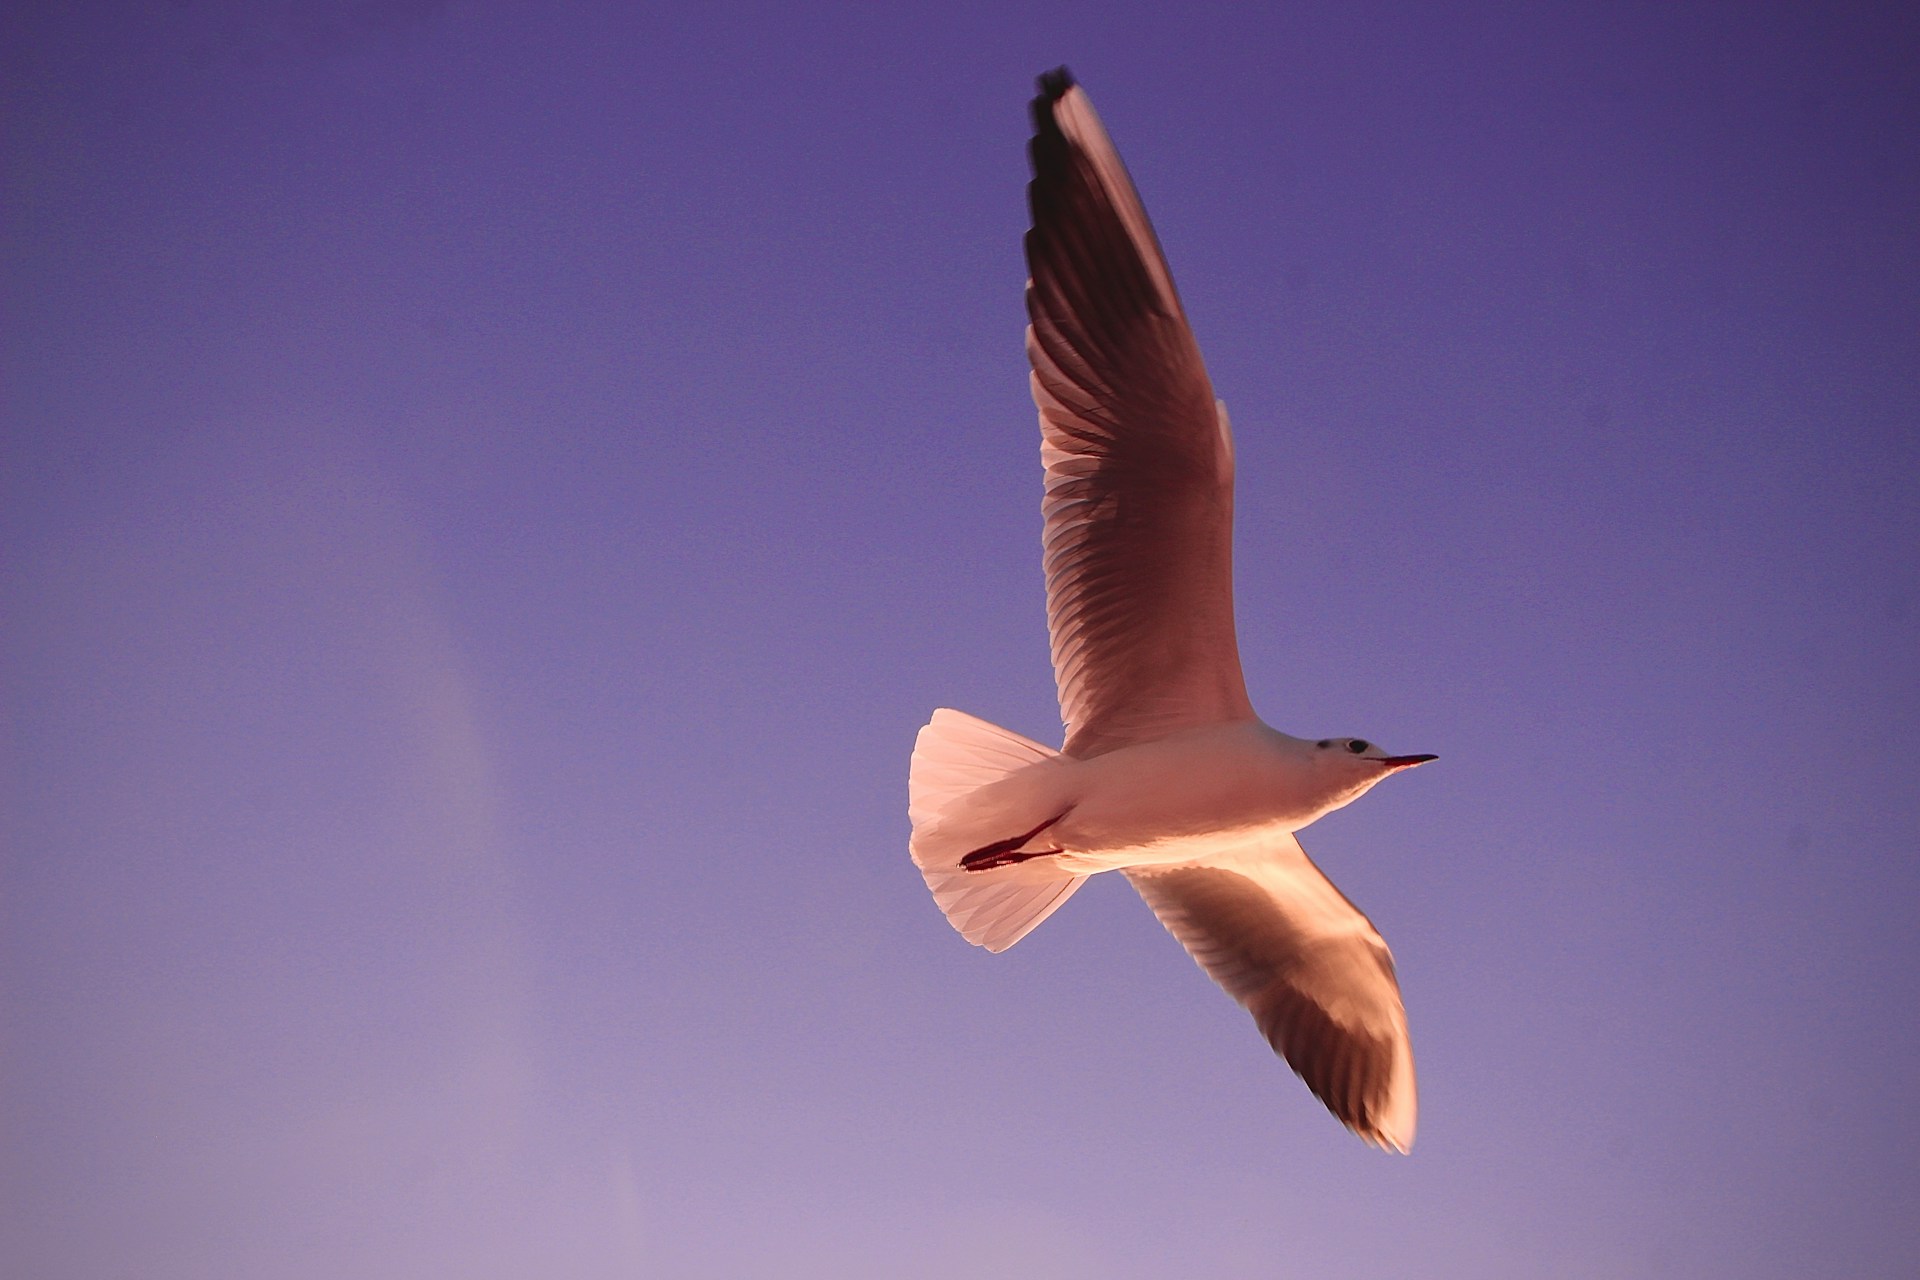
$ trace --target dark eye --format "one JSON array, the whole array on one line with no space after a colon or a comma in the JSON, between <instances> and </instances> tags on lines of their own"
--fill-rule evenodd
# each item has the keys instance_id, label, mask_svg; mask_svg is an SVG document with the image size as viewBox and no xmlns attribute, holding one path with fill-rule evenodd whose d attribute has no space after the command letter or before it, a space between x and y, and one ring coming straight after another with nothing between
<instances>
[{"instance_id":1,"label":"dark eye","mask_svg":"<svg viewBox=\"0 0 1920 1280\"><path fill-rule=\"evenodd\" d=\"M1332 745L1331 740L1321 740L1316 744L1318 748L1325 749Z\"/></svg>"},{"instance_id":2,"label":"dark eye","mask_svg":"<svg viewBox=\"0 0 1920 1280\"><path fill-rule=\"evenodd\" d=\"M1369 744L1364 740L1352 740L1348 745L1348 749L1355 754L1362 754L1369 749Z\"/></svg>"}]
</instances>

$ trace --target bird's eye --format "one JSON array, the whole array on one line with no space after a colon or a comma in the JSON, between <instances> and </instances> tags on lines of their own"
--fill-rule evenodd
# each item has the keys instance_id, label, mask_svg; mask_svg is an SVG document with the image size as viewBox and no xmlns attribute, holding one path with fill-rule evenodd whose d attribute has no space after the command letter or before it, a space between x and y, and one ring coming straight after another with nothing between
<instances>
[{"instance_id":1,"label":"bird's eye","mask_svg":"<svg viewBox=\"0 0 1920 1280\"><path fill-rule=\"evenodd\" d=\"M1348 743L1348 749L1355 754L1364 754L1369 748L1369 744L1364 740L1353 740Z\"/></svg>"},{"instance_id":2,"label":"bird's eye","mask_svg":"<svg viewBox=\"0 0 1920 1280\"><path fill-rule=\"evenodd\" d=\"M1318 748L1325 749L1332 745L1331 740L1321 740L1316 743Z\"/></svg>"}]
</instances>

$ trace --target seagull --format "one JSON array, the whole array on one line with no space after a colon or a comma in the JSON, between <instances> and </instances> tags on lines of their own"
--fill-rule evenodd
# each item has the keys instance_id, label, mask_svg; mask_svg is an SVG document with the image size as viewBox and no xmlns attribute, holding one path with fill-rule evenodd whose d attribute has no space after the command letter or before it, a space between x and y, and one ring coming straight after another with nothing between
<instances>
[{"instance_id":1,"label":"seagull","mask_svg":"<svg viewBox=\"0 0 1920 1280\"><path fill-rule=\"evenodd\" d=\"M1266 726L1251 708L1238 655L1230 580L1234 456L1225 405L1217 401L1161 249L1127 171L1083 90L1063 67L1040 77L1032 111L1027 352L1042 436L1044 555L1051 651L1065 736L1059 751L957 710L939 708L916 736L909 776L910 854L942 912L966 940L996 953L1012 946L1063 904L1089 875L1119 869L1206 973L1250 1012L1260 1032L1337 1119L1370 1145L1405 1153L1414 1141L1417 1106L1413 1057L1393 960L1383 937L1305 855L1295 833L1391 776L1437 757L1391 754L1364 738L1300 739Z\"/></svg>"}]
</instances>

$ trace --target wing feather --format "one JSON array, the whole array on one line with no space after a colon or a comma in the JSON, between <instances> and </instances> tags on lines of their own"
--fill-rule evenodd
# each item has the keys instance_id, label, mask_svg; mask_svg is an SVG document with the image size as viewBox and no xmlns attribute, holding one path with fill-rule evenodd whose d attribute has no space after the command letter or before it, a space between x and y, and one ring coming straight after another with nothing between
<instances>
[{"instance_id":1,"label":"wing feather","mask_svg":"<svg viewBox=\"0 0 1920 1280\"><path fill-rule=\"evenodd\" d=\"M1167 868L1132 868L1125 873L1155 913L1209 975L1252 1014L1262 1034L1336 1117L1366 1141L1403 1152L1410 1148L1416 1127L1417 1094L1407 1025L1391 954L1377 931L1307 857L1291 834L1258 848Z\"/></svg>"},{"instance_id":2,"label":"wing feather","mask_svg":"<svg viewBox=\"0 0 1920 1280\"><path fill-rule=\"evenodd\" d=\"M1156 238L1125 169L1082 90L1062 71L1042 78L1031 148L1028 350L1046 474L1044 553L1052 652L1069 754L1083 758L1198 725L1251 718L1234 633L1231 574L1232 447L1224 408L1218 405Z\"/></svg>"}]
</instances>

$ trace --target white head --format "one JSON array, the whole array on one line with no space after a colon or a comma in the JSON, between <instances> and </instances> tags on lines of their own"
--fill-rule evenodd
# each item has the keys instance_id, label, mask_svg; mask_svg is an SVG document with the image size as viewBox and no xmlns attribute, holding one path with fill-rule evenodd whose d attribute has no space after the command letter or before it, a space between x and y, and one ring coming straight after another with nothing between
<instances>
[{"instance_id":1,"label":"white head","mask_svg":"<svg viewBox=\"0 0 1920 1280\"><path fill-rule=\"evenodd\" d=\"M1433 754L1390 755L1369 740L1356 738L1332 738L1316 741L1311 748L1315 770L1339 796L1332 808L1351 802L1388 775L1437 759Z\"/></svg>"}]
</instances>

